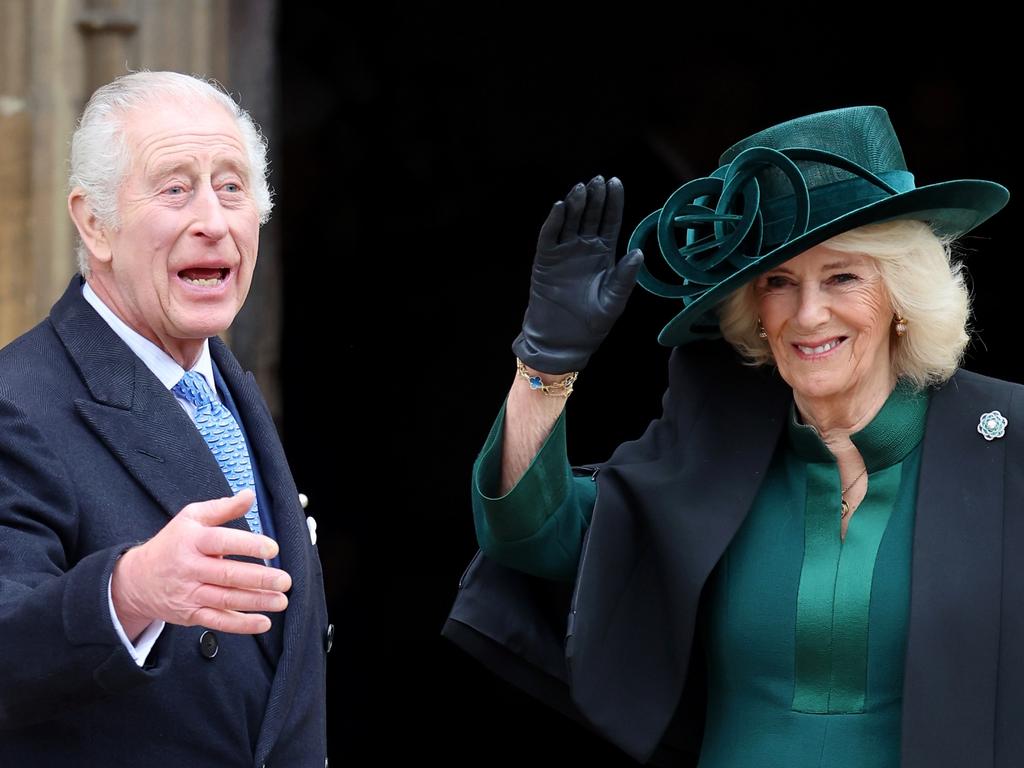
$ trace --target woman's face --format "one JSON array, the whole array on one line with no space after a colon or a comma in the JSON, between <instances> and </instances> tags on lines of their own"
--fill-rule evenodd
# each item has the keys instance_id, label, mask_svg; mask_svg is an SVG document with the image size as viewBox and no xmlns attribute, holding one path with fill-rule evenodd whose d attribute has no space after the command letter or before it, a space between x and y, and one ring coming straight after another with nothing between
<instances>
[{"instance_id":1,"label":"woman's face","mask_svg":"<svg viewBox=\"0 0 1024 768\"><path fill-rule=\"evenodd\" d=\"M759 314L780 374L799 396L809 399L833 399L893 386L890 352L890 332L894 309L875 261L867 255L832 251L826 242L802 253L758 278L755 285Z\"/></svg>"}]
</instances>

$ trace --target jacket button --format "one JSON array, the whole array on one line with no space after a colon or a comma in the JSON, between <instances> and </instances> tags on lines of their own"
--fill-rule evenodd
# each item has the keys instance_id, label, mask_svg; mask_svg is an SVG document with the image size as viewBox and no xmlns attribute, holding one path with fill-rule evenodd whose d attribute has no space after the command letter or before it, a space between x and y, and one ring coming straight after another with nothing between
<instances>
[{"instance_id":1,"label":"jacket button","mask_svg":"<svg viewBox=\"0 0 1024 768\"><path fill-rule=\"evenodd\" d=\"M335 629L333 624L329 624L326 631L325 636L325 652L329 654L333 646L334 635L335 633Z\"/></svg>"},{"instance_id":2,"label":"jacket button","mask_svg":"<svg viewBox=\"0 0 1024 768\"><path fill-rule=\"evenodd\" d=\"M199 641L201 655L208 659L213 659L217 654L219 650L219 643L216 635L213 631L207 630L201 634Z\"/></svg>"}]
</instances>

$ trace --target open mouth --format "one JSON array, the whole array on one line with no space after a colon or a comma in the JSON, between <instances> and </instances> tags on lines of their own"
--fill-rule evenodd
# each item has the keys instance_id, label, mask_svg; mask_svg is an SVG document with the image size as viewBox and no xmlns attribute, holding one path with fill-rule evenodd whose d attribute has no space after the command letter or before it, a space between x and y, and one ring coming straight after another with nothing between
<instances>
[{"instance_id":1,"label":"open mouth","mask_svg":"<svg viewBox=\"0 0 1024 768\"><path fill-rule=\"evenodd\" d=\"M230 272L230 268L190 268L179 271L178 276L185 282L191 285L199 287L215 287L221 284L226 279Z\"/></svg>"},{"instance_id":2,"label":"open mouth","mask_svg":"<svg viewBox=\"0 0 1024 768\"><path fill-rule=\"evenodd\" d=\"M833 351L846 341L848 337L842 336L838 336L816 345L810 345L792 344L800 356L806 358L815 358L824 356Z\"/></svg>"}]
</instances>

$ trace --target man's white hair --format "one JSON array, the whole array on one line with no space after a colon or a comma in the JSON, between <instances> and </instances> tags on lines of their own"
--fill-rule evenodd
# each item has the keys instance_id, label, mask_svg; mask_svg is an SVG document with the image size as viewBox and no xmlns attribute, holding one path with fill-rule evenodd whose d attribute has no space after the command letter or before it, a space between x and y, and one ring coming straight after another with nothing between
<instances>
[{"instance_id":1,"label":"man's white hair","mask_svg":"<svg viewBox=\"0 0 1024 768\"><path fill-rule=\"evenodd\" d=\"M272 193L267 182L268 169L266 140L248 113L215 82L180 73L141 71L122 76L96 90L87 103L71 141L69 189L82 188L87 203L102 225L112 229L118 227L118 191L129 169L130 152L125 135L125 119L128 114L163 99L177 99L185 103L201 98L220 105L235 119L243 140L250 165L252 192L262 225L269 219L272 205ZM88 249L80 241L77 251L79 270L84 277L89 274Z\"/></svg>"}]
</instances>

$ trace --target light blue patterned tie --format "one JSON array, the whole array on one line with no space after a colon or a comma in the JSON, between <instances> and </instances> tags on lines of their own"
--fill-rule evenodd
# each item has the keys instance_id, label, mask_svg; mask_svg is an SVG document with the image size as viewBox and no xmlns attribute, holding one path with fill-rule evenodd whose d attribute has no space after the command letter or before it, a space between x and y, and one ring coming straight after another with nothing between
<instances>
[{"instance_id":1,"label":"light blue patterned tie","mask_svg":"<svg viewBox=\"0 0 1024 768\"><path fill-rule=\"evenodd\" d=\"M250 458L239 425L228 409L215 398L205 378L200 374L188 370L172 391L196 407L195 423L220 466L234 494L244 489L254 489L254 479ZM252 532L263 533L256 501L244 516Z\"/></svg>"}]
</instances>

